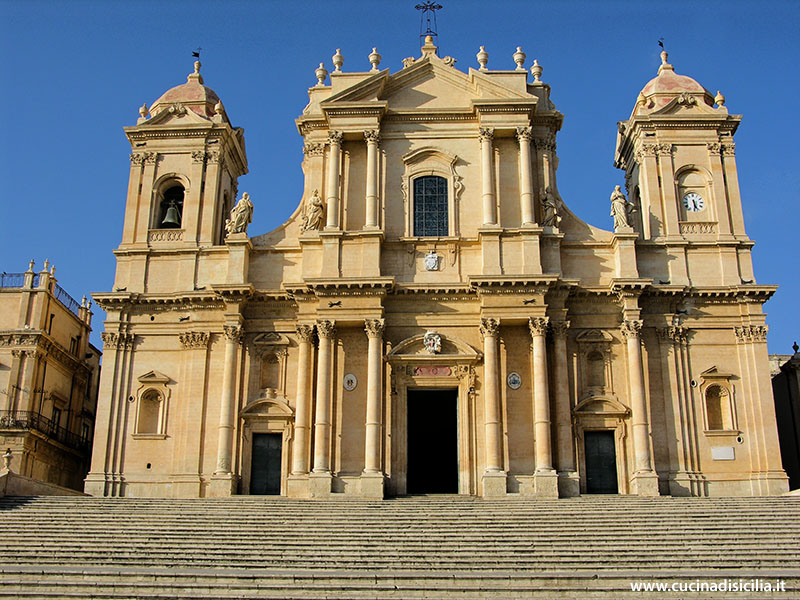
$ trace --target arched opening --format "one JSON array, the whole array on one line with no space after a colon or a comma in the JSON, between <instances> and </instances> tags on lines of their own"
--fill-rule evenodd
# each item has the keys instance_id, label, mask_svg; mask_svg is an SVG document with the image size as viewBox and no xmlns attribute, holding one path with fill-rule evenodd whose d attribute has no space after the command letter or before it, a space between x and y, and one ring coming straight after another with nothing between
<instances>
[{"instance_id":1,"label":"arched opening","mask_svg":"<svg viewBox=\"0 0 800 600\"><path fill-rule=\"evenodd\" d=\"M449 232L448 205L448 181L443 177L431 175L416 178L413 182L413 236L447 236Z\"/></svg>"},{"instance_id":2,"label":"arched opening","mask_svg":"<svg viewBox=\"0 0 800 600\"><path fill-rule=\"evenodd\" d=\"M171 181L165 188L159 204L159 210L157 219L155 224L155 228L165 229L174 228L180 228L182 225L182 215L185 191L182 185Z\"/></svg>"},{"instance_id":3,"label":"arched opening","mask_svg":"<svg viewBox=\"0 0 800 600\"><path fill-rule=\"evenodd\" d=\"M713 385L708 387L705 393L705 398L707 422L708 430L732 430L732 423L729 399L727 391L718 385Z\"/></svg>"},{"instance_id":4,"label":"arched opening","mask_svg":"<svg viewBox=\"0 0 800 600\"><path fill-rule=\"evenodd\" d=\"M137 433L142 434L157 434L161 433L160 429L162 404L162 398L159 392L151 389L147 391L141 396L138 414L137 429Z\"/></svg>"}]
</instances>

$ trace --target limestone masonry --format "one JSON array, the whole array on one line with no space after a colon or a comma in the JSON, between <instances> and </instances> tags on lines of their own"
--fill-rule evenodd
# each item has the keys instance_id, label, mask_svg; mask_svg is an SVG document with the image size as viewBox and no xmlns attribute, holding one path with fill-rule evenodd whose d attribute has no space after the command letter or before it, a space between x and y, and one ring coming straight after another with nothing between
<instances>
[{"instance_id":1,"label":"limestone masonry","mask_svg":"<svg viewBox=\"0 0 800 600\"><path fill-rule=\"evenodd\" d=\"M780 494L788 489L779 454L762 306L777 288L755 283L737 179L734 134L742 117L729 114L722 94L713 95L691 78L676 74L665 52L657 75L641 90L628 120L619 122L615 163L625 174L625 190L596 190L609 200L609 231L590 226L572 213L558 191L556 137L562 122L536 60L528 73L519 48L511 70L489 70L484 48L477 55L479 68L461 72L428 38L418 58L407 58L397 73L379 69L380 55L373 50L369 72L344 72L338 50L330 74L321 63L296 127L304 140L304 184L297 210L276 231L249 236L253 211L269 210L264 193L238 194L237 179L248 171L243 130L233 126L216 92L204 86L199 61L186 83L167 91L125 131L133 149L124 224L113 291L93 296L108 313L92 466L84 489L93 495L190 497L268 494L318 498L336 494L374 498L412 493L554 497L598 493L700 496Z\"/></svg>"}]
</instances>

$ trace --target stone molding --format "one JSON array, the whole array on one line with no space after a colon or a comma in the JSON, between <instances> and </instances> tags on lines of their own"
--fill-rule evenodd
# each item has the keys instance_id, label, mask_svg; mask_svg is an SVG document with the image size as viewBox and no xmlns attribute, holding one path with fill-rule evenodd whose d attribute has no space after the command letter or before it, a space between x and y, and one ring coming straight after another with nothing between
<instances>
[{"instance_id":1,"label":"stone molding","mask_svg":"<svg viewBox=\"0 0 800 600\"><path fill-rule=\"evenodd\" d=\"M128 333L101 332L101 338L103 342L104 348L117 349L121 348L128 349L132 348L135 340L135 334Z\"/></svg>"},{"instance_id":2,"label":"stone molding","mask_svg":"<svg viewBox=\"0 0 800 600\"><path fill-rule=\"evenodd\" d=\"M745 326L738 326L734 328L735 334L739 343L745 343L766 342L768 330L767 325L747 325Z\"/></svg>"},{"instance_id":3,"label":"stone molding","mask_svg":"<svg viewBox=\"0 0 800 600\"><path fill-rule=\"evenodd\" d=\"M304 155L313 157L316 156L322 156L324 152L324 144L320 143L306 143L303 147L303 151Z\"/></svg>"},{"instance_id":4,"label":"stone molding","mask_svg":"<svg viewBox=\"0 0 800 600\"><path fill-rule=\"evenodd\" d=\"M678 345L688 342L689 329L683 326L678 325L676 326L670 326L656 329L656 333L661 341Z\"/></svg>"}]
</instances>

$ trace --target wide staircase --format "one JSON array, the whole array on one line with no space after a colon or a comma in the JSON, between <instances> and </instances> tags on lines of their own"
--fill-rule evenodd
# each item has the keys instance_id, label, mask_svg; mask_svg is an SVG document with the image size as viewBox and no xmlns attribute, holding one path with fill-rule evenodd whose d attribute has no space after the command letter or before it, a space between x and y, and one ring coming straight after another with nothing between
<instances>
[{"instance_id":1,"label":"wide staircase","mask_svg":"<svg viewBox=\"0 0 800 600\"><path fill-rule=\"evenodd\" d=\"M239 598L641 598L800 598L800 497L699 499L602 496L547 501L512 497L496 500L451 496L408 497L379 501L337 499L310 501L254 496L197 500L39 497L0 498L0 598L30 599ZM722 582L751 585L745 593L695 591ZM632 585L677 586L676 591L632 591ZM782 580L786 591L766 591L765 583L777 588Z\"/></svg>"}]
</instances>

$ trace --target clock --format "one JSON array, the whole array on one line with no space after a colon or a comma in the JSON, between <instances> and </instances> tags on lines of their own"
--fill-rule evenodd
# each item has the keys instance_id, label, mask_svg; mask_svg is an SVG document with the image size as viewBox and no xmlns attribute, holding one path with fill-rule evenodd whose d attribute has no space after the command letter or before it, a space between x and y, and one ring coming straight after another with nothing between
<instances>
[{"instance_id":1,"label":"clock","mask_svg":"<svg viewBox=\"0 0 800 600\"><path fill-rule=\"evenodd\" d=\"M697 193L693 192L689 192L684 195L683 200L683 204L686 210L690 212L698 212L704 209L705 204L702 196Z\"/></svg>"}]
</instances>

